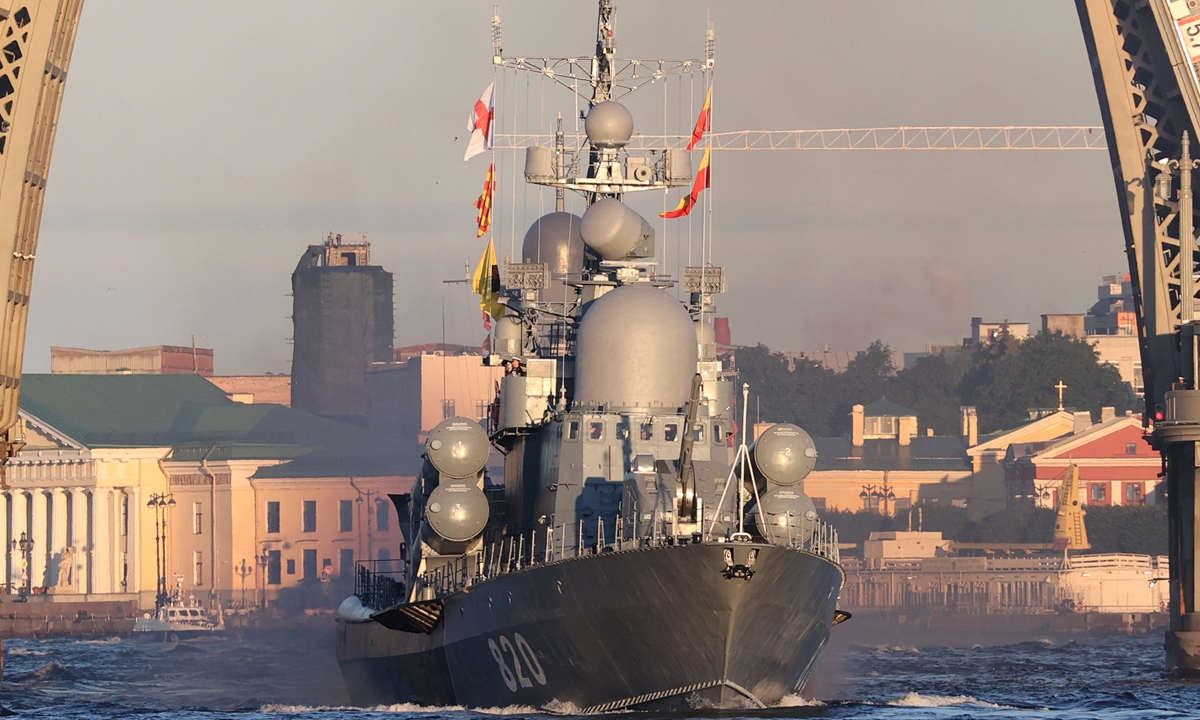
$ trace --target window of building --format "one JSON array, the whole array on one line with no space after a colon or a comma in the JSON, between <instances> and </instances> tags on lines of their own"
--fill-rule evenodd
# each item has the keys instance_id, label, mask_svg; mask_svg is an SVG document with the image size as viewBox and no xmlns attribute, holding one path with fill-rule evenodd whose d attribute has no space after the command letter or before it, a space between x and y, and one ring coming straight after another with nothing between
<instances>
[{"instance_id":1,"label":"window of building","mask_svg":"<svg viewBox=\"0 0 1200 720\"><path fill-rule=\"evenodd\" d=\"M476 420L481 423L483 423L488 419L489 411L489 402L486 400L476 400Z\"/></svg>"},{"instance_id":2,"label":"window of building","mask_svg":"<svg viewBox=\"0 0 1200 720\"><path fill-rule=\"evenodd\" d=\"M306 500L303 504L302 531L306 533L311 533L316 532L316 501Z\"/></svg>"},{"instance_id":3,"label":"window of building","mask_svg":"<svg viewBox=\"0 0 1200 720\"><path fill-rule=\"evenodd\" d=\"M376 500L376 529L381 532L388 532L390 529L390 514L388 501L380 499Z\"/></svg>"},{"instance_id":4,"label":"window of building","mask_svg":"<svg viewBox=\"0 0 1200 720\"><path fill-rule=\"evenodd\" d=\"M280 533L280 503L277 501L271 501L266 503L266 523L267 525L266 532L271 533Z\"/></svg>"},{"instance_id":5,"label":"window of building","mask_svg":"<svg viewBox=\"0 0 1200 720\"><path fill-rule=\"evenodd\" d=\"M303 566L302 579L309 580L314 580L318 579L317 572L317 550L313 549L303 549Z\"/></svg>"},{"instance_id":6,"label":"window of building","mask_svg":"<svg viewBox=\"0 0 1200 720\"><path fill-rule=\"evenodd\" d=\"M704 443L704 427L702 423L693 424L693 442L698 443Z\"/></svg>"},{"instance_id":7,"label":"window of building","mask_svg":"<svg viewBox=\"0 0 1200 720\"><path fill-rule=\"evenodd\" d=\"M120 508L120 534L126 537L129 533L129 514L130 500L129 495L123 495L123 496Z\"/></svg>"},{"instance_id":8,"label":"window of building","mask_svg":"<svg viewBox=\"0 0 1200 720\"><path fill-rule=\"evenodd\" d=\"M321 577L323 580L332 576L333 574L333 563L331 558L323 558L322 560Z\"/></svg>"},{"instance_id":9,"label":"window of building","mask_svg":"<svg viewBox=\"0 0 1200 720\"><path fill-rule=\"evenodd\" d=\"M618 440L627 440L630 436L630 426L628 420L619 420L616 426L616 436Z\"/></svg>"},{"instance_id":10,"label":"window of building","mask_svg":"<svg viewBox=\"0 0 1200 720\"><path fill-rule=\"evenodd\" d=\"M1139 504L1143 502L1143 498L1142 485L1139 483L1128 483L1125 487L1125 502L1131 504Z\"/></svg>"},{"instance_id":11,"label":"window of building","mask_svg":"<svg viewBox=\"0 0 1200 720\"><path fill-rule=\"evenodd\" d=\"M653 423L648 421L640 424L640 439L643 441L652 441L654 436L653 429Z\"/></svg>"},{"instance_id":12,"label":"window of building","mask_svg":"<svg viewBox=\"0 0 1200 720\"><path fill-rule=\"evenodd\" d=\"M571 441L576 441L579 437L580 424L578 420L571 420L566 423L566 440Z\"/></svg>"},{"instance_id":13,"label":"window of building","mask_svg":"<svg viewBox=\"0 0 1200 720\"><path fill-rule=\"evenodd\" d=\"M266 552L268 560L267 565L267 584L276 585L281 584L281 551L277 550L270 550Z\"/></svg>"},{"instance_id":14,"label":"window of building","mask_svg":"<svg viewBox=\"0 0 1200 720\"><path fill-rule=\"evenodd\" d=\"M339 503L339 532L349 532L353 531L353 502L349 500L341 500Z\"/></svg>"},{"instance_id":15,"label":"window of building","mask_svg":"<svg viewBox=\"0 0 1200 720\"><path fill-rule=\"evenodd\" d=\"M724 428L721 424L717 423L713 425L712 432L712 436L713 444L716 445L724 444L726 442L726 438Z\"/></svg>"},{"instance_id":16,"label":"window of building","mask_svg":"<svg viewBox=\"0 0 1200 720\"><path fill-rule=\"evenodd\" d=\"M1137 455L1137 443L1128 443L1125 447L1126 455Z\"/></svg>"},{"instance_id":17,"label":"window of building","mask_svg":"<svg viewBox=\"0 0 1200 720\"><path fill-rule=\"evenodd\" d=\"M287 574L292 575L296 574L296 564L294 558L289 558L287 561Z\"/></svg>"},{"instance_id":18,"label":"window of building","mask_svg":"<svg viewBox=\"0 0 1200 720\"><path fill-rule=\"evenodd\" d=\"M199 502L193 502L192 523L192 530L193 534L202 534L203 530L203 505Z\"/></svg>"},{"instance_id":19,"label":"window of building","mask_svg":"<svg viewBox=\"0 0 1200 720\"><path fill-rule=\"evenodd\" d=\"M341 549L339 552L339 570L342 577L351 577L354 569L354 549Z\"/></svg>"},{"instance_id":20,"label":"window of building","mask_svg":"<svg viewBox=\"0 0 1200 720\"><path fill-rule=\"evenodd\" d=\"M443 419L447 419L456 416L455 399L444 399L442 402Z\"/></svg>"},{"instance_id":21,"label":"window of building","mask_svg":"<svg viewBox=\"0 0 1200 720\"><path fill-rule=\"evenodd\" d=\"M203 586L203 555L202 551L193 551L193 586Z\"/></svg>"},{"instance_id":22,"label":"window of building","mask_svg":"<svg viewBox=\"0 0 1200 720\"><path fill-rule=\"evenodd\" d=\"M678 429L679 427L677 423L667 423L664 427L664 440L667 442L675 442L678 436Z\"/></svg>"},{"instance_id":23,"label":"window of building","mask_svg":"<svg viewBox=\"0 0 1200 720\"><path fill-rule=\"evenodd\" d=\"M1107 484L1093 484L1090 486L1091 500L1093 502L1107 502Z\"/></svg>"},{"instance_id":24,"label":"window of building","mask_svg":"<svg viewBox=\"0 0 1200 720\"><path fill-rule=\"evenodd\" d=\"M604 439L604 421L588 421L588 440L594 442L602 442Z\"/></svg>"}]
</instances>

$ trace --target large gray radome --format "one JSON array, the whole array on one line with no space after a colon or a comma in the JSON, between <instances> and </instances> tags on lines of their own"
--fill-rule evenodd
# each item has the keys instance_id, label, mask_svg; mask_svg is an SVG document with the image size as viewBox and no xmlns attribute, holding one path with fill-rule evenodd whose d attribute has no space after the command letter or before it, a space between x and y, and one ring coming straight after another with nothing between
<instances>
[{"instance_id":1,"label":"large gray radome","mask_svg":"<svg viewBox=\"0 0 1200 720\"><path fill-rule=\"evenodd\" d=\"M577 334L575 406L585 408L603 406L607 409L660 408L676 409L684 406L689 398L691 380L696 371L697 350L696 335L689 313L677 300L662 290L646 284L634 284L616 288L592 303L583 316Z\"/></svg>"},{"instance_id":2,"label":"large gray radome","mask_svg":"<svg viewBox=\"0 0 1200 720\"><path fill-rule=\"evenodd\" d=\"M634 123L632 115L624 105L615 101L606 101L592 107L585 120L585 131L591 144L600 148L619 148L627 144L633 133Z\"/></svg>"},{"instance_id":3,"label":"large gray radome","mask_svg":"<svg viewBox=\"0 0 1200 720\"><path fill-rule=\"evenodd\" d=\"M532 223L525 236L522 248L523 261L527 263L546 263L552 276L549 287L541 291L540 298L543 302L561 303L566 301L569 288L562 282L567 279L579 279L582 272L583 258L583 241L580 233L582 222L581 217L565 212L554 212L543 216Z\"/></svg>"}]
</instances>

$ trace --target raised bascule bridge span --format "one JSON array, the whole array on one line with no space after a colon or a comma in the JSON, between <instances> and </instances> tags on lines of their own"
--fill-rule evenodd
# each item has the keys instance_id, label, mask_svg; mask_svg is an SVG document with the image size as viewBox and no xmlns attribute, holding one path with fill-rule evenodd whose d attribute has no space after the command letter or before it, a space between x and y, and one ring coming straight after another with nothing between
<instances>
[{"instance_id":1,"label":"raised bascule bridge span","mask_svg":"<svg viewBox=\"0 0 1200 720\"><path fill-rule=\"evenodd\" d=\"M724 132L711 134L714 150L872 150L876 151L1109 150L1136 304L1146 394L1146 422L1153 425L1153 442L1163 452L1170 523L1171 628L1167 635L1167 666L1188 674L1200 674L1200 578L1195 570L1200 544L1195 522L1200 512L1197 472L1200 462L1200 322L1195 319L1195 229L1192 186L1196 162L1190 146L1200 127L1200 88L1196 68L1200 53L1200 0L1075 0L1098 95L1104 127L920 127ZM21 447L17 415L31 279L52 147L83 0L0 0L0 223L0 268L8 279L0 330L0 486L4 486L3 461ZM524 58L515 62L563 82L583 72L573 59L557 59L550 68ZM553 145L555 136L497 135L498 149ZM635 136L629 148L679 148L687 144L683 136ZM562 141L580 148L583 139L572 135ZM648 74L638 80L647 83L658 75Z\"/></svg>"}]
</instances>

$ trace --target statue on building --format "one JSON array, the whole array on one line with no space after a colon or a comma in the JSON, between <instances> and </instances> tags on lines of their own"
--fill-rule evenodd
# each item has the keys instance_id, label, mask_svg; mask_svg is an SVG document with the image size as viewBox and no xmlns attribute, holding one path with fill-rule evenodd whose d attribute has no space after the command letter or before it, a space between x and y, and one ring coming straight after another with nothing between
<instances>
[{"instance_id":1,"label":"statue on building","mask_svg":"<svg viewBox=\"0 0 1200 720\"><path fill-rule=\"evenodd\" d=\"M57 577L56 588L61 590L74 588L73 568L74 570L75 549L72 547L67 547L61 554L57 564Z\"/></svg>"}]
</instances>

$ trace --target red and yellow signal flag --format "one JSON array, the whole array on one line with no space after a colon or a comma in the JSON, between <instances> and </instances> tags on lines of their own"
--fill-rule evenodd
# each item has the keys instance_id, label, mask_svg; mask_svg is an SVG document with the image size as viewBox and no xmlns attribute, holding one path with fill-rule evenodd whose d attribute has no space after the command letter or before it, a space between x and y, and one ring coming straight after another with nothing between
<instances>
[{"instance_id":1,"label":"red and yellow signal flag","mask_svg":"<svg viewBox=\"0 0 1200 720\"><path fill-rule=\"evenodd\" d=\"M492 221L492 200L496 184L494 168L494 163L490 163L482 193L474 203L474 207L478 209L477 220L478 229L477 237L482 237L489 232Z\"/></svg>"},{"instance_id":2,"label":"red and yellow signal flag","mask_svg":"<svg viewBox=\"0 0 1200 720\"><path fill-rule=\"evenodd\" d=\"M700 113L689 143L686 148L690 151L693 150L699 143L706 132L711 130L711 110L712 88L711 85L708 89L705 102Z\"/></svg>"},{"instance_id":3,"label":"red and yellow signal flag","mask_svg":"<svg viewBox=\"0 0 1200 720\"><path fill-rule=\"evenodd\" d=\"M483 255L474 273L473 280L474 291L480 296L480 306L483 313L484 326L486 330L491 330L491 320L503 317L505 308L500 295L501 287L498 263L492 237L490 236Z\"/></svg>"},{"instance_id":4,"label":"red and yellow signal flag","mask_svg":"<svg viewBox=\"0 0 1200 720\"><path fill-rule=\"evenodd\" d=\"M710 164L711 144L706 149L695 178L692 190L690 194L682 198L677 208L671 211L660 213L660 217L671 219L687 216L698 201L701 192L710 187Z\"/></svg>"}]
</instances>

